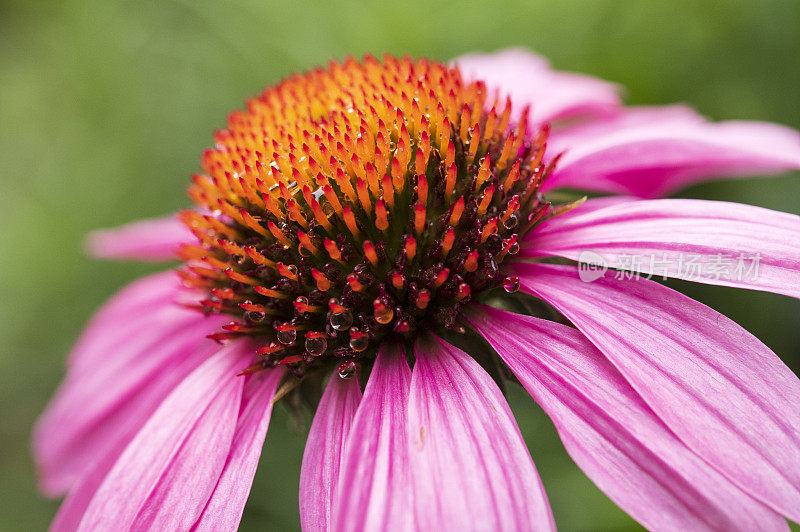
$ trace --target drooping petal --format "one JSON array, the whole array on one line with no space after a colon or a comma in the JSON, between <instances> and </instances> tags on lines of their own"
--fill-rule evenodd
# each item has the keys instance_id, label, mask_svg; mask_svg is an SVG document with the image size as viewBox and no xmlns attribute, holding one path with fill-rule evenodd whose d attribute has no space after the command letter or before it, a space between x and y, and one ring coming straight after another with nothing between
<instances>
[{"instance_id":1,"label":"drooping petal","mask_svg":"<svg viewBox=\"0 0 800 532\"><path fill-rule=\"evenodd\" d=\"M178 307L173 302L181 288L173 271L149 276L133 283L124 289L100 310L92 320L71 354L67 377L48 408L37 423L34 433L34 452L39 466L42 490L51 495L62 493L84 473L106 452L132 436L172 387L184 377L189 368L180 366L201 342L211 343L204 337L219 327L221 321L218 317L204 318L200 313Z\"/></svg>"},{"instance_id":2,"label":"drooping petal","mask_svg":"<svg viewBox=\"0 0 800 532\"><path fill-rule=\"evenodd\" d=\"M141 427L171 390L207 356L218 348L205 336L216 329L221 320L215 317L207 321L200 313L190 313L189 318L177 319L141 336L137 342L130 342L106 352L107 360L92 371L70 372L49 406L36 425L33 438L33 446L40 472L41 487L45 493L56 495L65 491L93 468L94 464L108 453L118 453Z\"/></svg>"},{"instance_id":3,"label":"drooping petal","mask_svg":"<svg viewBox=\"0 0 800 532\"><path fill-rule=\"evenodd\" d=\"M187 530L197 521L213 492L227 460L236 428L244 379L236 376L237 371L245 367L252 356L253 346L247 341L233 342L205 361L173 390L123 452L93 497L80 524L80 530L158 529L165 530Z\"/></svg>"},{"instance_id":4,"label":"drooping petal","mask_svg":"<svg viewBox=\"0 0 800 532\"><path fill-rule=\"evenodd\" d=\"M541 224L527 239L520 256L553 255L579 260L588 252L600 254L599 261L610 267L633 270L658 276L673 277L705 283L760 290L800 297L800 217L753 206L734 203L685 199L666 199L627 202L585 212L582 206L564 215L555 217ZM593 199L584 204L592 207Z\"/></svg>"},{"instance_id":5,"label":"drooping petal","mask_svg":"<svg viewBox=\"0 0 800 532\"><path fill-rule=\"evenodd\" d=\"M234 530L238 528L252 485L271 417L273 398L282 374L281 370L267 370L252 376L259 381L254 393L240 413L229 456L218 482L201 516L193 530L201 531Z\"/></svg>"},{"instance_id":6,"label":"drooping petal","mask_svg":"<svg viewBox=\"0 0 800 532\"><path fill-rule=\"evenodd\" d=\"M308 437L303 457L300 480L299 501L301 524L304 531L326 531L330 529L333 501L336 491L345 443L349 434L361 397L361 390L356 377L344 381L334 374L330 379L318 406Z\"/></svg>"},{"instance_id":7,"label":"drooping petal","mask_svg":"<svg viewBox=\"0 0 800 532\"><path fill-rule=\"evenodd\" d=\"M409 474L407 435L407 419L408 393L411 380L411 371L407 363L401 345L382 345L378 354L346 441L334 503L332 529L338 531L384 530L411 530L413 525L411 480Z\"/></svg>"},{"instance_id":8,"label":"drooping petal","mask_svg":"<svg viewBox=\"0 0 800 532\"><path fill-rule=\"evenodd\" d=\"M419 530L556 530L544 489L506 400L490 376L469 355L433 336L418 340L415 346L416 360L412 376L408 419L411 466L414 483L416 525Z\"/></svg>"},{"instance_id":9,"label":"drooping petal","mask_svg":"<svg viewBox=\"0 0 800 532\"><path fill-rule=\"evenodd\" d=\"M94 495L111 469L134 435L180 381L194 370L200 362L213 355L221 348L211 341L197 349L193 356L187 357L181 364L164 373L160 379L144 393L135 396L130 400L140 405L139 411L129 415L122 414L123 420L135 426L122 428L131 433L125 438L117 438L113 446L109 446L108 451L99 451L97 461L93 466L68 493L51 526L51 532L70 532L77 529L86 510ZM145 402L148 395L152 396L151 400ZM161 395L156 394L156 390L161 390Z\"/></svg>"},{"instance_id":10,"label":"drooping petal","mask_svg":"<svg viewBox=\"0 0 800 532\"><path fill-rule=\"evenodd\" d=\"M99 459L90 471L83 475L79 481L70 489L60 507L50 527L50 532L73 532L77 530L89 504L108 473L116 462L126 445L124 445L114 453L108 453Z\"/></svg>"},{"instance_id":11,"label":"drooping petal","mask_svg":"<svg viewBox=\"0 0 800 532\"><path fill-rule=\"evenodd\" d=\"M566 131L554 132L548 144L548 151L552 156L563 151L557 167L544 184L543 190L564 187L636 195L649 198L662 196L689 185L709 179L769 174L800 168L800 133L789 128L769 123L737 121L709 123L682 107L668 107L661 109L633 109L620 116L600 122L576 126Z\"/></svg>"},{"instance_id":12,"label":"drooping petal","mask_svg":"<svg viewBox=\"0 0 800 532\"><path fill-rule=\"evenodd\" d=\"M518 264L510 269L520 277L522 288L540 297L560 311L606 355L650 407L687 446L745 491L796 522L800 518L800 381L769 348L732 321L704 305L652 281L641 278L625 280L606 275L590 283L581 282L574 267L537 264Z\"/></svg>"},{"instance_id":13,"label":"drooping petal","mask_svg":"<svg viewBox=\"0 0 800 532\"><path fill-rule=\"evenodd\" d=\"M106 358L109 348L132 338L136 338L153 325L153 308L164 308L168 304L174 302L182 289L178 278L174 271L168 271L147 276L129 284L112 297L93 317L87 325L68 358L69 369L86 368L91 369Z\"/></svg>"},{"instance_id":14,"label":"drooping petal","mask_svg":"<svg viewBox=\"0 0 800 532\"><path fill-rule=\"evenodd\" d=\"M548 150L552 155L591 141L596 140L612 131L628 129L642 128L659 124L668 129L677 129L694 125L700 125L707 122L705 118L692 108L684 104L671 104L660 106L625 106L617 113L604 119L599 119L585 122L568 127L552 131L548 139Z\"/></svg>"},{"instance_id":15,"label":"drooping petal","mask_svg":"<svg viewBox=\"0 0 800 532\"><path fill-rule=\"evenodd\" d=\"M534 126L546 122L578 116L604 116L614 113L620 105L619 90L616 85L587 75L552 70L545 59L524 49L512 48L489 54L470 54L453 60L468 80L476 79L485 81L490 92L489 101L493 98L492 91L497 91L500 98L510 96L514 106L513 117L518 118L524 106L531 105L529 119Z\"/></svg>"},{"instance_id":16,"label":"drooping petal","mask_svg":"<svg viewBox=\"0 0 800 532\"><path fill-rule=\"evenodd\" d=\"M136 221L117 228L98 230L93 232L87 237L86 246L92 256L105 259L148 261L176 260L175 252L181 244L193 243L196 239L185 225L179 219L175 214L165 217Z\"/></svg>"},{"instance_id":17,"label":"drooping petal","mask_svg":"<svg viewBox=\"0 0 800 532\"><path fill-rule=\"evenodd\" d=\"M587 475L617 504L650 530L785 530L787 526L784 519L740 490L690 450L665 426L608 360L577 330L557 323L485 307L469 316L469 320L499 354L527 390L552 419L569 454Z\"/></svg>"}]
</instances>

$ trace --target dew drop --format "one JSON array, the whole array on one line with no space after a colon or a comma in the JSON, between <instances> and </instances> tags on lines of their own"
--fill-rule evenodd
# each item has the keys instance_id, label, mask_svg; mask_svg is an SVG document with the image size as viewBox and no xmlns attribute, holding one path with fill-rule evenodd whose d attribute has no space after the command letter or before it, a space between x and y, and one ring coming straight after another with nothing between
<instances>
[{"instance_id":1,"label":"dew drop","mask_svg":"<svg viewBox=\"0 0 800 532\"><path fill-rule=\"evenodd\" d=\"M520 286L520 279L516 276L509 276L504 279L503 286L506 292L511 293L517 292Z\"/></svg>"},{"instance_id":2,"label":"dew drop","mask_svg":"<svg viewBox=\"0 0 800 532\"><path fill-rule=\"evenodd\" d=\"M248 322L256 324L263 322L266 316L265 312L255 311L247 311L244 315Z\"/></svg>"},{"instance_id":3,"label":"dew drop","mask_svg":"<svg viewBox=\"0 0 800 532\"><path fill-rule=\"evenodd\" d=\"M367 334L359 332L357 328L353 328L351 331L351 338L349 344L350 348L357 352L362 352L368 347L369 343L369 338Z\"/></svg>"},{"instance_id":4,"label":"dew drop","mask_svg":"<svg viewBox=\"0 0 800 532\"><path fill-rule=\"evenodd\" d=\"M380 324L387 324L391 322L394 317L394 312L393 310L385 298L378 298L373 301L374 313L374 320Z\"/></svg>"},{"instance_id":5,"label":"dew drop","mask_svg":"<svg viewBox=\"0 0 800 532\"><path fill-rule=\"evenodd\" d=\"M355 362L351 360L347 360L339 364L337 368L337 374L341 379L346 380L352 378L355 374L357 370L357 366Z\"/></svg>"},{"instance_id":6,"label":"dew drop","mask_svg":"<svg viewBox=\"0 0 800 532\"><path fill-rule=\"evenodd\" d=\"M298 333L294 330L287 330L285 331L278 332L277 337L280 342L285 345L290 345L294 343Z\"/></svg>"},{"instance_id":7,"label":"dew drop","mask_svg":"<svg viewBox=\"0 0 800 532\"><path fill-rule=\"evenodd\" d=\"M513 229L518 223L518 218L516 214L511 214L503 223L504 227L507 229Z\"/></svg>"},{"instance_id":8,"label":"dew drop","mask_svg":"<svg viewBox=\"0 0 800 532\"><path fill-rule=\"evenodd\" d=\"M327 347L327 341L325 337L307 337L305 341L305 348L307 352L313 356L318 356L322 354L326 351Z\"/></svg>"},{"instance_id":9,"label":"dew drop","mask_svg":"<svg viewBox=\"0 0 800 532\"><path fill-rule=\"evenodd\" d=\"M520 248L519 243L515 242L508 248L508 254L512 255L516 255L520 250Z\"/></svg>"},{"instance_id":10,"label":"dew drop","mask_svg":"<svg viewBox=\"0 0 800 532\"><path fill-rule=\"evenodd\" d=\"M344 310L346 311L336 313L332 313L329 320L330 324L333 329L338 331L342 331L346 330L350 328L353 322L353 314L348 310Z\"/></svg>"},{"instance_id":11,"label":"dew drop","mask_svg":"<svg viewBox=\"0 0 800 532\"><path fill-rule=\"evenodd\" d=\"M394 316L394 312L392 308L388 307L384 307L374 312L374 316L376 321L381 324L387 324L391 322Z\"/></svg>"}]
</instances>

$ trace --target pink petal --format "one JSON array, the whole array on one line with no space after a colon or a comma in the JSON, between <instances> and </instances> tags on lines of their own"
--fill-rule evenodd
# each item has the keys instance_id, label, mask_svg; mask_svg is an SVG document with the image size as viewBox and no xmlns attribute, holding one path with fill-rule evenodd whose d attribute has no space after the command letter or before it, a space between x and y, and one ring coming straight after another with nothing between
<instances>
[{"instance_id":1,"label":"pink petal","mask_svg":"<svg viewBox=\"0 0 800 532\"><path fill-rule=\"evenodd\" d=\"M181 244L192 243L197 240L185 225L180 221L176 215L171 215L166 217L142 220L112 229L96 230L87 237L86 245L89 252L94 257L107 259L146 261L176 260L175 252Z\"/></svg>"},{"instance_id":2,"label":"pink petal","mask_svg":"<svg viewBox=\"0 0 800 532\"><path fill-rule=\"evenodd\" d=\"M100 459L89 472L82 476L80 480L71 488L59 509L50 527L50 532L73 532L77 530L89 504L108 473L114 465L125 447L124 445L114 453L108 453Z\"/></svg>"},{"instance_id":3,"label":"pink petal","mask_svg":"<svg viewBox=\"0 0 800 532\"><path fill-rule=\"evenodd\" d=\"M554 154L569 150L578 145L593 141L618 130L631 130L650 127L657 124L668 130L673 130L694 125L701 125L707 122L705 118L692 108L683 104L673 104L660 106L625 106L617 113L604 119L589 121L553 131L548 139L548 152Z\"/></svg>"},{"instance_id":4,"label":"pink petal","mask_svg":"<svg viewBox=\"0 0 800 532\"><path fill-rule=\"evenodd\" d=\"M574 267L534 264L520 265L511 268L520 278L524 289L542 298L571 320L613 363L649 406L686 445L745 491L796 522L800 518L800 381L771 350L735 323L704 305L647 279L617 280L608 275L590 283L581 282Z\"/></svg>"},{"instance_id":5,"label":"pink petal","mask_svg":"<svg viewBox=\"0 0 800 532\"><path fill-rule=\"evenodd\" d=\"M416 360L412 377L409 404L409 441L417 528L427 530L556 530L545 492L518 428L504 397L494 382L478 363L462 351L431 335L416 342L415 349Z\"/></svg>"},{"instance_id":6,"label":"pink petal","mask_svg":"<svg viewBox=\"0 0 800 532\"><path fill-rule=\"evenodd\" d=\"M211 497L194 529L210 531L221 530L237 530L250 492L271 417L272 401L283 372L279 370L270 370L254 375L253 379L258 381L258 388L240 413L227 462Z\"/></svg>"},{"instance_id":7,"label":"pink petal","mask_svg":"<svg viewBox=\"0 0 800 532\"><path fill-rule=\"evenodd\" d=\"M235 433L244 380L235 374L252 360L253 347L248 341L233 342L198 366L164 401L123 452L93 497L80 524L80 530L156 529L169 530L190 528L198 519L212 494L225 465Z\"/></svg>"},{"instance_id":8,"label":"pink petal","mask_svg":"<svg viewBox=\"0 0 800 532\"><path fill-rule=\"evenodd\" d=\"M649 530L787 530L786 520L742 492L685 446L668 429L602 354L577 330L552 322L484 307L483 312L474 312L469 319L478 331L487 339L529 392L552 419L568 452L585 473L616 503Z\"/></svg>"},{"instance_id":9,"label":"pink petal","mask_svg":"<svg viewBox=\"0 0 800 532\"><path fill-rule=\"evenodd\" d=\"M137 340L106 352L107 360L89 371L71 371L45 412L36 424L33 441L34 451L40 470L42 490L51 495L62 493L92 469L95 463L109 453L118 453L141 427L160 403L170 392L205 357L219 348L204 336L218 328L222 320L215 318L207 321L201 314L195 312L153 328ZM156 312L153 316L167 316L169 312Z\"/></svg>"},{"instance_id":10,"label":"pink petal","mask_svg":"<svg viewBox=\"0 0 800 532\"><path fill-rule=\"evenodd\" d=\"M147 418L171 387L189 371L189 366L180 369L182 362L200 343L209 342L203 337L219 327L221 320L215 317L206 320L201 314L178 307L172 303L181 289L174 271L146 277L127 286L97 313L78 342L70 357L68 376L37 425L34 435L34 451L39 463L43 491L53 495L63 492L100 457L119 442L128 440ZM108 382L114 382L115 386L109 389Z\"/></svg>"},{"instance_id":11,"label":"pink petal","mask_svg":"<svg viewBox=\"0 0 800 532\"><path fill-rule=\"evenodd\" d=\"M90 370L106 359L109 350L126 341L137 338L145 331L153 326L153 308L165 308L175 301L183 289L177 276L173 270L147 276L129 284L112 297L95 315L90 321L73 349L68 360L69 369L86 368Z\"/></svg>"},{"instance_id":12,"label":"pink petal","mask_svg":"<svg viewBox=\"0 0 800 532\"><path fill-rule=\"evenodd\" d=\"M599 253L607 266L713 284L760 290L800 297L800 217L757 207L733 203L684 199L667 199L629 202L587 212L581 208L546 221L531 234L521 256L542 255L555 255L577 260L587 256L585 252ZM695 266L686 263L693 259ZM594 200L588 200L589 208Z\"/></svg>"},{"instance_id":13,"label":"pink petal","mask_svg":"<svg viewBox=\"0 0 800 532\"><path fill-rule=\"evenodd\" d=\"M564 151L555 171L544 184L546 190L563 187L637 195L644 197L658 197L698 182L721 177L737 177L774 173L800 168L800 133L787 127L761 122L735 122L709 123L680 106L650 109L634 109L621 116L594 123L576 126L569 130L553 133L548 145L548 152L552 155Z\"/></svg>"},{"instance_id":14,"label":"pink petal","mask_svg":"<svg viewBox=\"0 0 800 532\"><path fill-rule=\"evenodd\" d=\"M619 88L614 84L581 74L553 71L544 58L523 49L513 48L489 54L472 54L459 57L453 61L468 80L476 79L485 81L490 92L489 103L493 96L492 92L497 91L502 99L510 95L513 106L513 118L518 119L523 108L531 105L530 121L535 125L550 121L578 116L604 116L614 113L620 105Z\"/></svg>"},{"instance_id":15,"label":"pink petal","mask_svg":"<svg viewBox=\"0 0 800 532\"><path fill-rule=\"evenodd\" d=\"M378 354L348 436L342 460L332 517L333 529L339 531L385 530L408 530L412 529L411 494L406 430L408 396L411 374L400 344L384 344Z\"/></svg>"},{"instance_id":16,"label":"pink petal","mask_svg":"<svg viewBox=\"0 0 800 532\"><path fill-rule=\"evenodd\" d=\"M357 377L342 381L335 373L330 379L316 411L308 437L303 458L300 480L299 502L302 530L330 530L333 500L336 490L345 442L350 431L361 397L361 392Z\"/></svg>"},{"instance_id":17,"label":"pink petal","mask_svg":"<svg viewBox=\"0 0 800 532\"><path fill-rule=\"evenodd\" d=\"M218 345L209 341L180 364L164 374L141 394L133 397L130 402L137 404L139 409L128 415L123 412L114 419L121 426L118 430L125 433L125 437L116 437L108 443L108 451L99 450L93 467L85 473L70 491L61 506L51 526L53 532L76 530L89 504L108 473L135 434L180 381L196 369L199 363L220 350Z\"/></svg>"}]
</instances>

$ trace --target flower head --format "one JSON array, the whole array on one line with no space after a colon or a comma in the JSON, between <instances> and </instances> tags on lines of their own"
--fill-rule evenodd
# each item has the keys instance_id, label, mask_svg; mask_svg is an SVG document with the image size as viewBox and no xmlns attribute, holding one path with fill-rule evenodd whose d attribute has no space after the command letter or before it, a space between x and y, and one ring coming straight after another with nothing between
<instances>
[{"instance_id":1,"label":"flower head","mask_svg":"<svg viewBox=\"0 0 800 532\"><path fill-rule=\"evenodd\" d=\"M800 217L739 204L682 199L649 199L702 179L800 168L800 134L777 125L737 122L711 124L684 107L624 109L613 85L588 77L551 71L544 61L519 49L462 58L454 66L412 59L350 60L287 79L230 116L227 129L217 132L188 193L196 206L166 220L144 222L92 235L90 246L101 257L156 259L178 256L184 263L177 272L147 277L124 290L97 314L70 358L68 377L36 429L34 444L45 492L67 495L53 529L233 529L239 524L276 400L296 409L309 402L316 409L303 459L299 502L305 530L553 529L555 525L542 484L498 383L512 374L550 416L575 463L618 505L651 529L785 529L785 517L800 521L800 381L765 345L719 313L650 279L654 275L800 296ZM615 194L586 200L559 187Z\"/></svg>"},{"instance_id":2,"label":"flower head","mask_svg":"<svg viewBox=\"0 0 800 532\"><path fill-rule=\"evenodd\" d=\"M464 329L457 321L462 308L482 292L496 288L516 289L517 280L499 274L504 259L519 252L519 241L549 211L538 190L553 164L543 163L547 128L528 136L526 119L510 126L511 102L489 95L484 82L464 80L457 69L434 62L387 58L383 64L368 56L362 64L352 60L288 79L248 103L248 110L230 115L228 128L215 134L216 147L203 155L204 175L196 175L189 193L200 209L183 212L182 218L200 242L182 247L180 256L188 265L182 272L184 283L209 292L199 305L203 310L236 316L214 339L256 336L261 357L247 372L283 364L298 378L318 369L328 372L335 361L341 377L353 376L356 366L372 360L383 340L392 337L413 341L423 328Z\"/></svg>"}]
</instances>

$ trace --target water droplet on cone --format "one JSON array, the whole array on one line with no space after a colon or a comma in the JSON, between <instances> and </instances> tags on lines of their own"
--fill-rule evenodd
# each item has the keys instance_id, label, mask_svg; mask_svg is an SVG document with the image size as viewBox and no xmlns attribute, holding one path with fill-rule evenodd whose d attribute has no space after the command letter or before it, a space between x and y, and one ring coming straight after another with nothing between
<instances>
[{"instance_id":1,"label":"water droplet on cone","mask_svg":"<svg viewBox=\"0 0 800 532\"><path fill-rule=\"evenodd\" d=\"M346 380L352 378L355 374L357 370L357 365L353 360L348 360L339 364L337 368L337 374L341 379Z\"/></svg>"},{"instance_id":2,"label":"water droplet on cone","mask_svg":"<svg viewBox=\"0 0 800 532\"><path fill-rule=\"evenodd\" d=\"M520 286L520 282L519 277L514 276L504 278L503 286L506 292L511 293L517 292Z\"/></svg>"},{"instance_id":3,"label":"water droplet on cone","mask_svg":"<svg viewBox=\"0 0 800 532\"><path fill-rule=\"evenodd\" d=\"M350 328L353 322L353 316L350 310L336 313L332 313L329 320L331 326L334 330L341 331L346 330Z\"/></svg>"},{"instance_id":4,"label":"water droplet on cone","mask_svg":"<svg viewBox=\"0 0 800 532\"><path fill-rule=\"evenodd\" d=\"M307 337L305 341L305 348L307 352L313 356L318 356L324 353L327 348L327 341L325 337Z\"/></svg>"}]
</instances>

